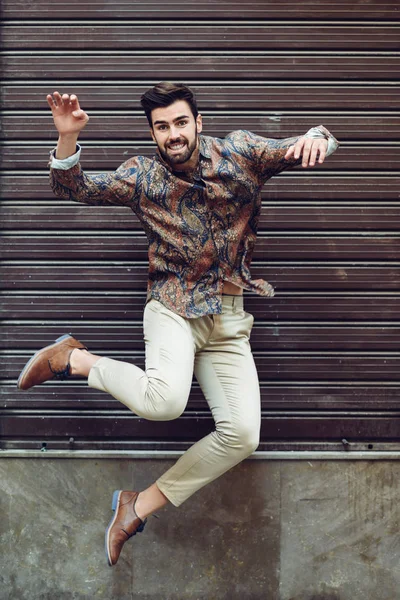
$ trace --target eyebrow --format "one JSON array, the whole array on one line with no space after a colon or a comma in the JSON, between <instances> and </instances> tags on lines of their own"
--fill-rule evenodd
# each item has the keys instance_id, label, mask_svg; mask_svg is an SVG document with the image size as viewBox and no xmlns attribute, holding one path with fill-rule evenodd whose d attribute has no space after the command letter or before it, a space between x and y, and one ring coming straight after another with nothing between
<instances>
[{"instance_id":1,"label":"eyebrow","mask_svg":"<svg viewBox=\"0 0 400 600\"><path fill-rule=\"evenodd\" d=\"M187 115L181 115L173 120L173 123L176 123L174 122L190 117ZM168 121L158 120L153 123L153 126L159 124L168 124Z\"/></svg>"}]
</instances>

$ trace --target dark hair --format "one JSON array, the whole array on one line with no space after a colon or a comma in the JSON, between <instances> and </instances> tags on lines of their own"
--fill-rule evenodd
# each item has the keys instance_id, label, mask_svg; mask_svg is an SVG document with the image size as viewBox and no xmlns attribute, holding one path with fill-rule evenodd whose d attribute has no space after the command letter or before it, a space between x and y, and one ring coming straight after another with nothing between
<instances>
[{"instance_id":1,"label":"dark hair","mask_svg":"<svg viewBox=\"0 0 400 600\"><path fill-rule=\"evenodd\" d=\"M168 81L164 81L159 83L142 95L140 102L145 113L151 129L152 127L151 111L160 107L167 107L179 100L183 100L187 102L195 119L198 115L197 103L193 91L183 84L179 83L176 84Z\"/></svg>"}]
</instances>

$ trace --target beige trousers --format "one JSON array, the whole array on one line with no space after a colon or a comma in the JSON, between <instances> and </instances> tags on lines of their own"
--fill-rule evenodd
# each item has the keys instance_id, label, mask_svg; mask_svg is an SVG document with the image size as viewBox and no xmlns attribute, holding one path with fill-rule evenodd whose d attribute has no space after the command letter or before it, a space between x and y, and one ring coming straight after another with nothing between
<instances>
[{"instance_id":1,"label":"beige trousers","mask_svg":"<svg viewBox=\"0 0 400 600\"><path fill-rule=\"evenodd\" d=\"M186 407L192 383L193 371L209 405L215 422L215 430L189 448L169 470L157 480L157 487L177 507L196 491L222 474L251 454L259 445L260 417L260 398L258 378L249 342L253 319L252 315L243 311L243 297L223 295L223 314L206 316L194 319L186 319L176 314L154 299L148 301L144 313L144 334L146 353L146 367L145 371L133 365L107 358L100 358L90 370L88 382L91 387L107 392L141 417L152 420L172 420L180 416Z\"/></svg>"}]
</instances>

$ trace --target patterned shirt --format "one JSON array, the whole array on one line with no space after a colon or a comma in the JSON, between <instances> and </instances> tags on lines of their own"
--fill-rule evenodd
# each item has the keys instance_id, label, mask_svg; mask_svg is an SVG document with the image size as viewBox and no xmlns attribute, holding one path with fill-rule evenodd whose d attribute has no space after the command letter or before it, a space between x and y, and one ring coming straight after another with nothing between
<instances>
[{"instance_id":1,"label":"patterned shirt","mask_svg":"<svg viewBox=\"0 0 400 600\"><path fill-rule=\"evenodd\" d=\"M123 163L114 173L91 175L85 174L80 166L78 153L69 169L67 163L53 158L50 175L52 189L57 196L91 205L116 205L130 207L140 220L148 239L149 274L147 299L154 298L176 313L186 318L196 318L211 313L221 313L221 297L224 280L264 296L273 296L273 286L261 279L253 280L249 271L257 233L261 204L261 188L268 179L285 169L300 163L301 159L283 159L288 149L299 137L278 140L264 138L247 131L240 130L231 133L223 139L199 135L199 163L197 172L192 178L173 171L172 167L164 161L158 151L155 157L134 156ZM328 156L339 144L323 126L309 130L306 135L328 139Z\"/></svg>"}]
</instances>

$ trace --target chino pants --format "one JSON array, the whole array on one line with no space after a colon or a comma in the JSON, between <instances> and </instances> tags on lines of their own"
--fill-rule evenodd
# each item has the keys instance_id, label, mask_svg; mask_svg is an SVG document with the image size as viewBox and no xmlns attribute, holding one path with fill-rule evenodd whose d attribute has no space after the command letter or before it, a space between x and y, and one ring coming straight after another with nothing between
<instances>
[{"instance_id":1,"label":"chino pants","mask_svg":"<svg viewBox=\"0 0 400 600\"><path fill-rule=\"evenodd\" d=\"M141 417L151 420L172 420L180 416L186 407L192 383L193 371L208 403L215 421L215 430L191 446L169 470L157 480L157 486L172 504L178 506L196 491L222 474L251 454L259 445L260 417L260 396L258 378L249 342L253 319L252 315L243 311L243 296L223 295L222 300L222 314L186 319L174 313L156 300L150 300L144 309L144 335L146 354L146 364L145 371L131 364L104 357L100 358L89 371L88 386L107 392Z\"/></svg>"}]
</instances>

